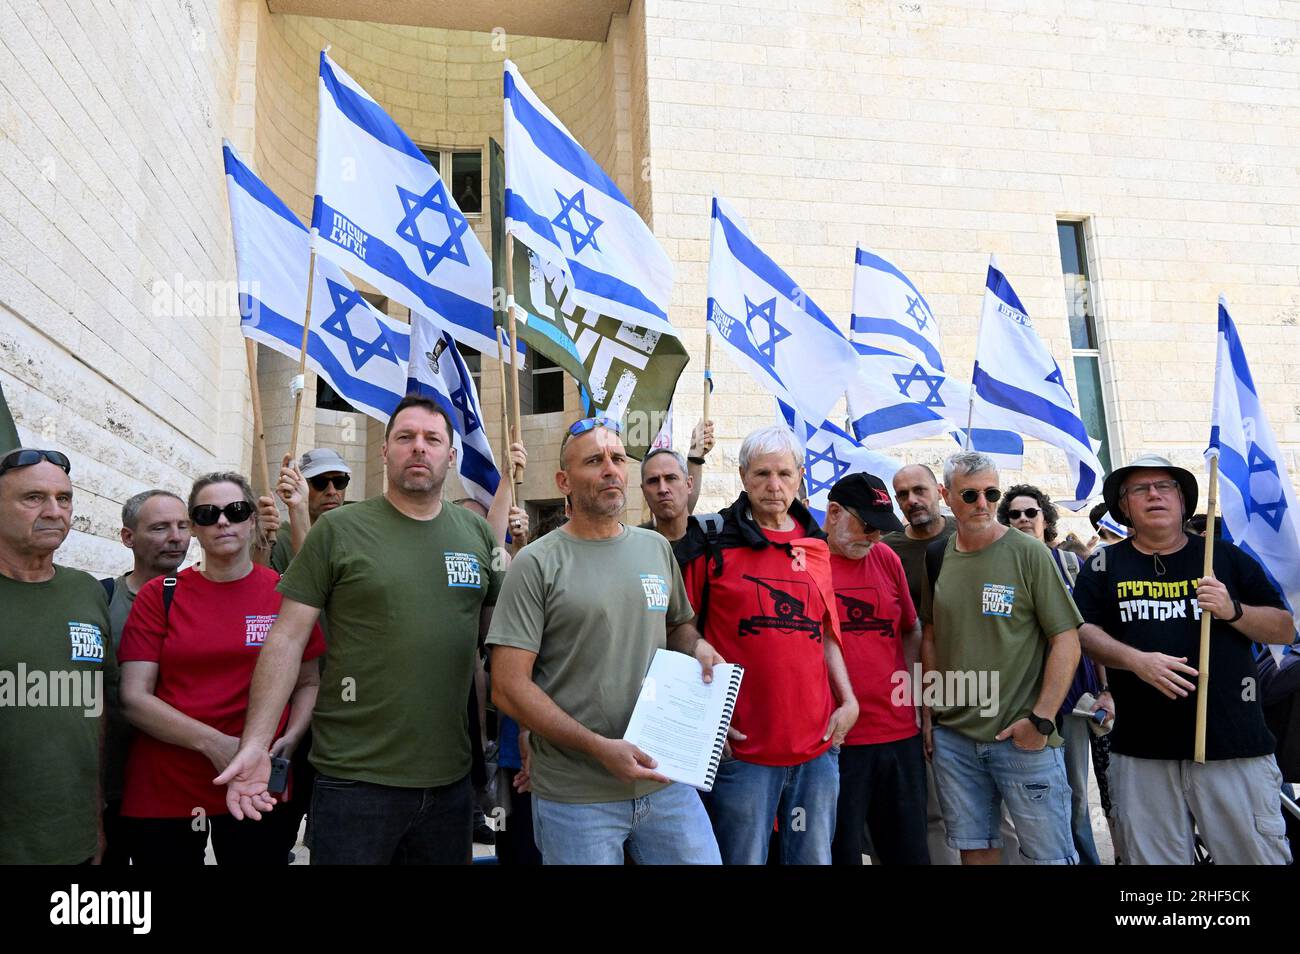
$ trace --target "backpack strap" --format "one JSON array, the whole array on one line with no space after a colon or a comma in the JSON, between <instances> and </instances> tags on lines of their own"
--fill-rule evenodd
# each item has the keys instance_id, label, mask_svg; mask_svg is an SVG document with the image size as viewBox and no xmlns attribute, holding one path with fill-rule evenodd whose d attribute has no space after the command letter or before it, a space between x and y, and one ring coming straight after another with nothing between
<instances>
[{"instance_id":1,"label":"backpack strap","mask_svg":"<svg viewBox=\"0 0 1300 954\"><path fill-rule=\"evenodd\" d=\"M109 603L111 604L115 593L115 579L111 577L98 580L104 590Z\"/></svg>"},{"instance_id":2,"label":"backpack strap","mask_svg":"<svg viewBox=\"0 0 1300 954\"><path fill-rule=\"evenodd\" d=\"M933 594L945 555L948 541L945 539L941 541L937 540L926 546L925 554L925 567L931 590Z\"/></svg>"},{"instance_id":3,"label":"backpack strap","mask_svg":"<svg viewBox=\"0 0 1300 954\"><path fill-rule=\"evenodd\" d=\"M706 541L703 572L704 576L701 595L701 604L697 612L697 629L702 635L705 629L710 597L711 581L710 565L716 557L720 562L721 557L718 545L720 540L723 526L723 518L718 512L695 516L705 535Z\"/></svg>"},{"instance_id":4,"label":"backpack strap","mask_svg":"<svg viewBox=\"0 0 1300 954\"><path fill-rule=\"evenodd\" d=\"M171 607L174 599L175 589L178 583L178 578L174 576L169 576L164 579L162 584L163 590L162 596L163 600L165 631L167 626Z\"/></svg>"}]
</instances>

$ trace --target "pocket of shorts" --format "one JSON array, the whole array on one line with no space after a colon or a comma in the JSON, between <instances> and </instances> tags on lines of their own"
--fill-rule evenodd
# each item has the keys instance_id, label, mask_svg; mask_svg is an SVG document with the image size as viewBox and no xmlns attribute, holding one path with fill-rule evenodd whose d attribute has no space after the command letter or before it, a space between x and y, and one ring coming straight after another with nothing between
<instances>
[{"instance_id":1,"label":"pocket of shorts","mask_svg":"<svg viewBox=\"0 0 1300 954\"><path fill-rule=\"evenodd\" d=\"M1283 837L1285 833L1285 823L1279 811L1278 813L1256 813L1254 817L1256 830L1262 835L1270 837Z\"/></svg>"}]
</instances>

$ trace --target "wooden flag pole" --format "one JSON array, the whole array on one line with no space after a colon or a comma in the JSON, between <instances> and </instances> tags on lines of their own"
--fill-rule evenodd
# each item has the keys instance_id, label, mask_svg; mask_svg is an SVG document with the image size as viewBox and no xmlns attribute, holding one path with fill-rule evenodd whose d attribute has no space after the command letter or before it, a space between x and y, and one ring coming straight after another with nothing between
<instances>
[{"instance_id":1,"label":"wooden flag pole","mask_svg":"<svg viewBox=\"0 0 1300 954\"><path fill-rule=\"evenodd\" d=\"M309 261L308 280L298 374L295 380L298 385L295 396L295 402L290 444L288 453L292 458L297 459L297 447L301 417L302 395L305 388L305 377L309 339L310 318L314 286L314 267L316 258L315 241L315 230L313 230Z\"/></svg>"},{"instance_id":2,"label":"wooden flag pole","mask_svg":"<svg viewBox=\"0 0 1300 954\"><path fill-rule=\"evenodd\" d=\"M501 394L501 409L502 473L503 477L508 479L511 490L511 506L518 506L515 485L512 474L507 478L505 467L510 463L509 410L507 404L507 397L504 354L502 343L503 328L495 327L495 333L498 355L498 365Z\"/></svg>"},{"instance_id":3,"label":"wooden flag pole","mask_svg":"<svg viewBox=\"0 0 1300 954\"><path fill-rule=\"evenodd\" d=\"M1198 667L1194 758L1197 763L1204 764L1206 760L1206 744L1211 627L1212 615L1208 610L1202 610L1200 621L1201 625ZM1203 569L1203 577L1213 575L1213 553L1215 541L1215 522L1217 511L1218 457L1217 453L1211 457L1206 517L1205 550Z\"/></svg>"},{"instance_id":4,"label":"wooden flag pole","mask_svg":"<svg viewBox=\"0 0 1300 954\"><path fill-rule=\"evenodd\" d=\"M257 375L255 343L251 338L244 337L252 402L254 438L253 451L254 456L253 471L254 482L261 477L261 486L257 491L258 495L272 495L266 446L259 384Z\"/></svg>"},{"instance_id":5,"label":"wooden flag pole","mask_svg":"<svg viewBox=\"0 0 1300 954\"><path fill-rule=\"evenodd\" d=\"M706 339L704 363L704 387L702 417L702 421L710 421L710 402L712 387L711 367L712 343L712 336L706 319Z\"/></svg>"},{"instance_id":6,"label":"wooden flag pole","mask_svg":"<svg viewBox=\"0 0 1300 954\"><path fill-rule=\"evenodd\" d=\"M522 442L520 391L518 368L517 330L514 310L515 306L513 291L513 249L514 241L513 234L506 234L506 283L507 317L509 336L509 351L513 388L512 394L513 424L511 431L511 442ZM516 486L516 495L520 496L520 488L523 478L523 467L515 467L513 474L513 482Z\"/></svg>"}]
</instances>

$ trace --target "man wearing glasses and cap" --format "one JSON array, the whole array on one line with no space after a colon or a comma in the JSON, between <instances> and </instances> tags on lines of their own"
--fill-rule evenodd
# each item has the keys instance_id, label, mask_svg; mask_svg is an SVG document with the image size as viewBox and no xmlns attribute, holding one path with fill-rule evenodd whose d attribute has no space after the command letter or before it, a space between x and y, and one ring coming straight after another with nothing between
<instances>
[{"instance_id":1,"label":"man wearing glasses and cap","mask_svg":"<svg viewBox=\"0 0 1300 954\"><path fill-rule=\"evenodd\" d=\"M277 491L288 507L289 533L278 535L270 560L270 567L283 574L305 540L311 527L322 514L342 506L352 471L337 451L329 448L318 448L303 453L299 467L295 467L290 456L286 455L282 463Z\"/></svg>"},{"instance_id":2,"label":"man wearing glasses and cap","mask_svg":"<svg viewBox=\"0 0 1300 954\"><path fill-rule=\"evenodd\" d=\"M1102 490L1109 513L1134 531L1134 535L1098 551L1084 564L1073 592L1085 620L1079 634L1090 656L1107 667L1113 695L1122 714L1111 735L1110 785L1116 809L1116 851L1128 864L1193 864L1193 822L1217 864L1286 864L1290 861L1279 794L1282 781L1256 687L1255 644L1288 644L1294 637L1294 622L1277 591L1253 558L1227 541L1215 540L1212 576L1203 577L1205 538L1184 531L1185 516L1196 507L1197 485L1193 474L1156 455L1146 455L1108 475ZM1201 614L1212 614L1205 763L1194 762L1196 703Z\"/></svg>"},{"instance_id":3,"label":"man wearing glasses and cap","mask_svg":"<svg viewBox=\"0 0 1300 954\"><path fill-rule=\"evenodd\" d=\"M1025 864L1077 864L1071 828L1071 793L1066 776L1060 736L1053 720L1067 693L1080 658L1077 628L1081 619L1044 544L1026 534L1013 532L995 519L995 505L1001 496L995 462L985 454L965 451L947 458L941 492L957 522L957 531L943 546L941 571L927 572L920 611L923 624L921 701L930 712L933 727L927 742L950 846L960 851L963 864L997 864L1003 847L998 823L1004 800L1014 822Z\"/></svg>"},{"instance_id":4,"label":"man wearing glasses and cap","mask_svg":"<svg viewBox=\"0 0 1300 954\"><path fill-rule=\"evenodd\" d=\"M70 532L74 499L68 458L59 451L19 448L0 457L0 626L0 784L0 864L82 864L98 858L102 848L101 812L103 805L100 777L105 675L115 674L107 598L104 588L90 574L54 564L54 554ZM39 700L32 692L38 684L46 688Z\"/></svg>"},{"instance_id":5,"label":"man wearing glasses and cap","mask_svg":"<svg viewBox=\"0 0 1300 954\"><path fill-rule=\"evenodd\" d=\"M900 681L909 680L914 665L919 664L920 628L900 558L886 546L878 546L883 533L902 531L885 484L873 474L857 473L842 478L830 489L825 526L845 664L861 716L846 735L839 757L840 784L832 859L833 864L862 865L864 823L870 827L874 864L928 864L925 759L913 701L897 692Z\"/></svg>"},{"instance_id":6,"label":"man wearing glasses and cap","mask_svg":"<svg viewBox=\"0 0 1300 954\"><path fill-rule=\"evenodd\" d=\"M623 738L651 662L658 649L671 649L694 657L701 665L701 679L711 678L712 666L723 661L692 625L694 615L669 541L654 531L623 525L628 461L617 421L601 417L582 419L567 429L555 484L569 502L570 521L525 548L513 561L502 589L487 641L493 650L493 698L498 707L531 731L531 749L522 769L532 785L535 833L545 864L622 864L625 850L637 864L719 864L719 850L702 803L694 789L661 776L652 757Z\"/></svg>"}]
</instances>

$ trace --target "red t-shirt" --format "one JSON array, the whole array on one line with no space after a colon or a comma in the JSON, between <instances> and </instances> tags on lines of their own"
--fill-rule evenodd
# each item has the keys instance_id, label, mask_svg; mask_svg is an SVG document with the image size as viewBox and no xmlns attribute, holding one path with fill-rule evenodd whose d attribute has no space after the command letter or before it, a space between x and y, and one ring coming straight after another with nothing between
<instances>
[{"instance_id":1,"label":"red t-shirt","mask_svg":"<svg viewBox=\"0 0 1300 954\"><path fill-rule=\"evenodd\" d=\"M219 583L208 580L192 568L180 572L169 614L164 622L161 576L140 589L122 634L119 662L146 661L160 664L154 695L182 713L231 736L242 735L250 685L260 648L280 608L279 573L256 564L250 574L239 581ZM204 754L136 732L127 762L122 815L134 817L190 817L195 807L211 815L226 814L225 789L211 784L218 772ZM321 629L315 626L302 658L310 661L325 652ZM281 735L290 715L287 705L275 734Z\"/></svg>"},{"instance_id":2,"label":"red t-shirt","mask_svg":"<svg viewBox=\"0 0 1300 954\"><path fill-rule=\"evenodd\" d=\"M749 738L731 743L736 757L748 762L776 766L798 765L817 757L831 746L823 739L834 705L822 639L838 639L834 617L828 613L823 593L831 592L826 542L805 538L801 529L784 532L763 531L770 541L804 547L806 559L796 562L782 547L732 548L723 551L723 576L713 576L702 555L687 566L683 578L693 607L700 608L705 572L709 573L710 593L703 636L728 662L741 664L745 670L731 725ZM821 586L813 573L822 573Z\"/></svg>"},{"instance_id":3,"label":"red t-shirt","mask_svg":"<svg viewBox=\"0 0 1300 954\"><path fill-rule=\"evenodd\" d=\"M916 614L900 559L889 547L876 543L860 561L834 555L830 557L846 666L860 710L859 718L844 740L849 745L879 744L910 738L919 732L909 689L906 693L907 704L894 705L894 700L900 697L895 672L908 677L901 636L915 626Z\"/></svg>"}]
</instances>

